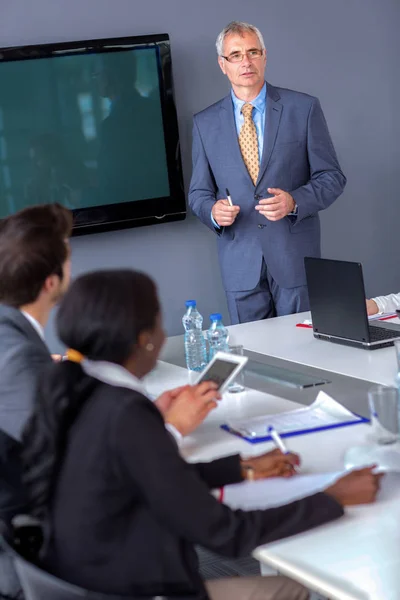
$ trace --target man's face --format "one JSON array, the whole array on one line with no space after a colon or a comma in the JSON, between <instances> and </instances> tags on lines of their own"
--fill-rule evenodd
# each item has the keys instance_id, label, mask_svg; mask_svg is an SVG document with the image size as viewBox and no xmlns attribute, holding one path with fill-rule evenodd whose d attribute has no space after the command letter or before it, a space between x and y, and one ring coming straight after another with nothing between
<instances>
[{"instance_id":1,"label":"man's face","mask_svg":"<svg viewBox=\"0 0 400 600\"><path fill-rule=\"evenodd\" d=\"M242 53L244 56L242 61L237 63L232 63L221 57L217 58L222 71L228 78L231 83L235 93L245 89L249 90L253 89L258 93L264 82L264 75L266 64L266 54L265 49L261 57L254 59L249 59L247 52L254 49L261 50L261 45L256 34L246 32L242 35L236 34L230 34L225 37L223 48L223 55L229 57L236 53Z\"/></svg>"}]
</instances>

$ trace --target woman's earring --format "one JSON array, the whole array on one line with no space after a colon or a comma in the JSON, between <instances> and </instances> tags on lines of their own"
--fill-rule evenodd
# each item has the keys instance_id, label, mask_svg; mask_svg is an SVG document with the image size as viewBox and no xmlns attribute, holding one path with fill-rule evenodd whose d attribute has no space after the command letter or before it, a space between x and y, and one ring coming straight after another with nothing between
<instances>
[{"instance_id":1,"label":"woman's earring","mask_svg":"<svg viewBox=\"0 0 400 600\"><path fill-rule=\"evenodd\" d=\"M148 344L147 342L146 349L148 352L152 352L154 349L154 344L150 342Z\"/></svg>"}]
</instances>

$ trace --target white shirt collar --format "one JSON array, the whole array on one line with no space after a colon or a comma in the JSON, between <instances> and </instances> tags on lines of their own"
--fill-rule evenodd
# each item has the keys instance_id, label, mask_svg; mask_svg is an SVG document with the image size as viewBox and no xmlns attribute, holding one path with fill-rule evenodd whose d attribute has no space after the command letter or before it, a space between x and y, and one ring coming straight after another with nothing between
<instances>
[{"instance_id":1,"label":"white shirt collar","mask_svg":"<svg viewBox=\"0 0 400 600\"><path fill-rule=\"evenodd\" d=\"M26 318L34 328L43 341L45 341L44 329L40 323L31 315L25 311L21 311L21 312Z\"/></svg>"},{"instance_id":2,"label":"white shirt collar","mask_svg":"<svg viewBox=\"0 0 400 600\"><path fill-rule=\"evenodd\" d=\"M84 359L81 364L82 367L86 374L108 384L120 387L123 387L137 391L148 397L148 394L144 385L141 381L122 366L106 361L93 361L88 359Z\"/></svg>"},{"instance_id":3,"label":"white shirt collar","mask_svg":"<svg viewBox=\"0 0 400 600\"><path fill-rule=\"evenodd\" d=\"M93 361L85 358L81 363L82 368L86 374L107 384L130 389L137 391L150 399L152 399L149 395L143 383L136 377L120 365L106 361ZM182 442L183 436L172 424L166 422L165 427L173 437L179 447Z\"/></svg>"}]
</instances>

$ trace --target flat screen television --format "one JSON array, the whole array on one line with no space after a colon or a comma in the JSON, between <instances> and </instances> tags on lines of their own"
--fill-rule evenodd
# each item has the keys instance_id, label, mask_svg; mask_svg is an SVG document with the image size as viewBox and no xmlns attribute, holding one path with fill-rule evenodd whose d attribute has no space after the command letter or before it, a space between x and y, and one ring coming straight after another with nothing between
<instances>
[{"instance_id":1,"label":"flat screen television","mask_svg":"<svg viewBox=\"0 0 400 600\"><path fill-rule=\"evenodd\" d=\"M185 219L186 207L182 177L177 120L173 92L170 44L168 34L103 39L0 49L0 219L29 205L58 202L74 211L74 234L94 232Z\"/></svg>"}]
</instances>

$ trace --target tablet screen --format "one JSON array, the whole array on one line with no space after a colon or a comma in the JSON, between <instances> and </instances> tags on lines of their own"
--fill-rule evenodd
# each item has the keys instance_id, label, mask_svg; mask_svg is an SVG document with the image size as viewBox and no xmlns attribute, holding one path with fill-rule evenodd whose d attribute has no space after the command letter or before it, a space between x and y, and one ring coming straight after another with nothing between
<instances>
[{"instance_id":1,"label":"tablet screen","mask_svg":"<svg viewBox=\"0 0 400 600\"><path fill-rule=\"evenodd\" d=\"M224 384L227 379L238 366L237 362L222 360L224 359L217 359L205 372L198 382L199 383L206 381L213 381L218 385L218 389Z\"/></svg>"}]
</instances>

